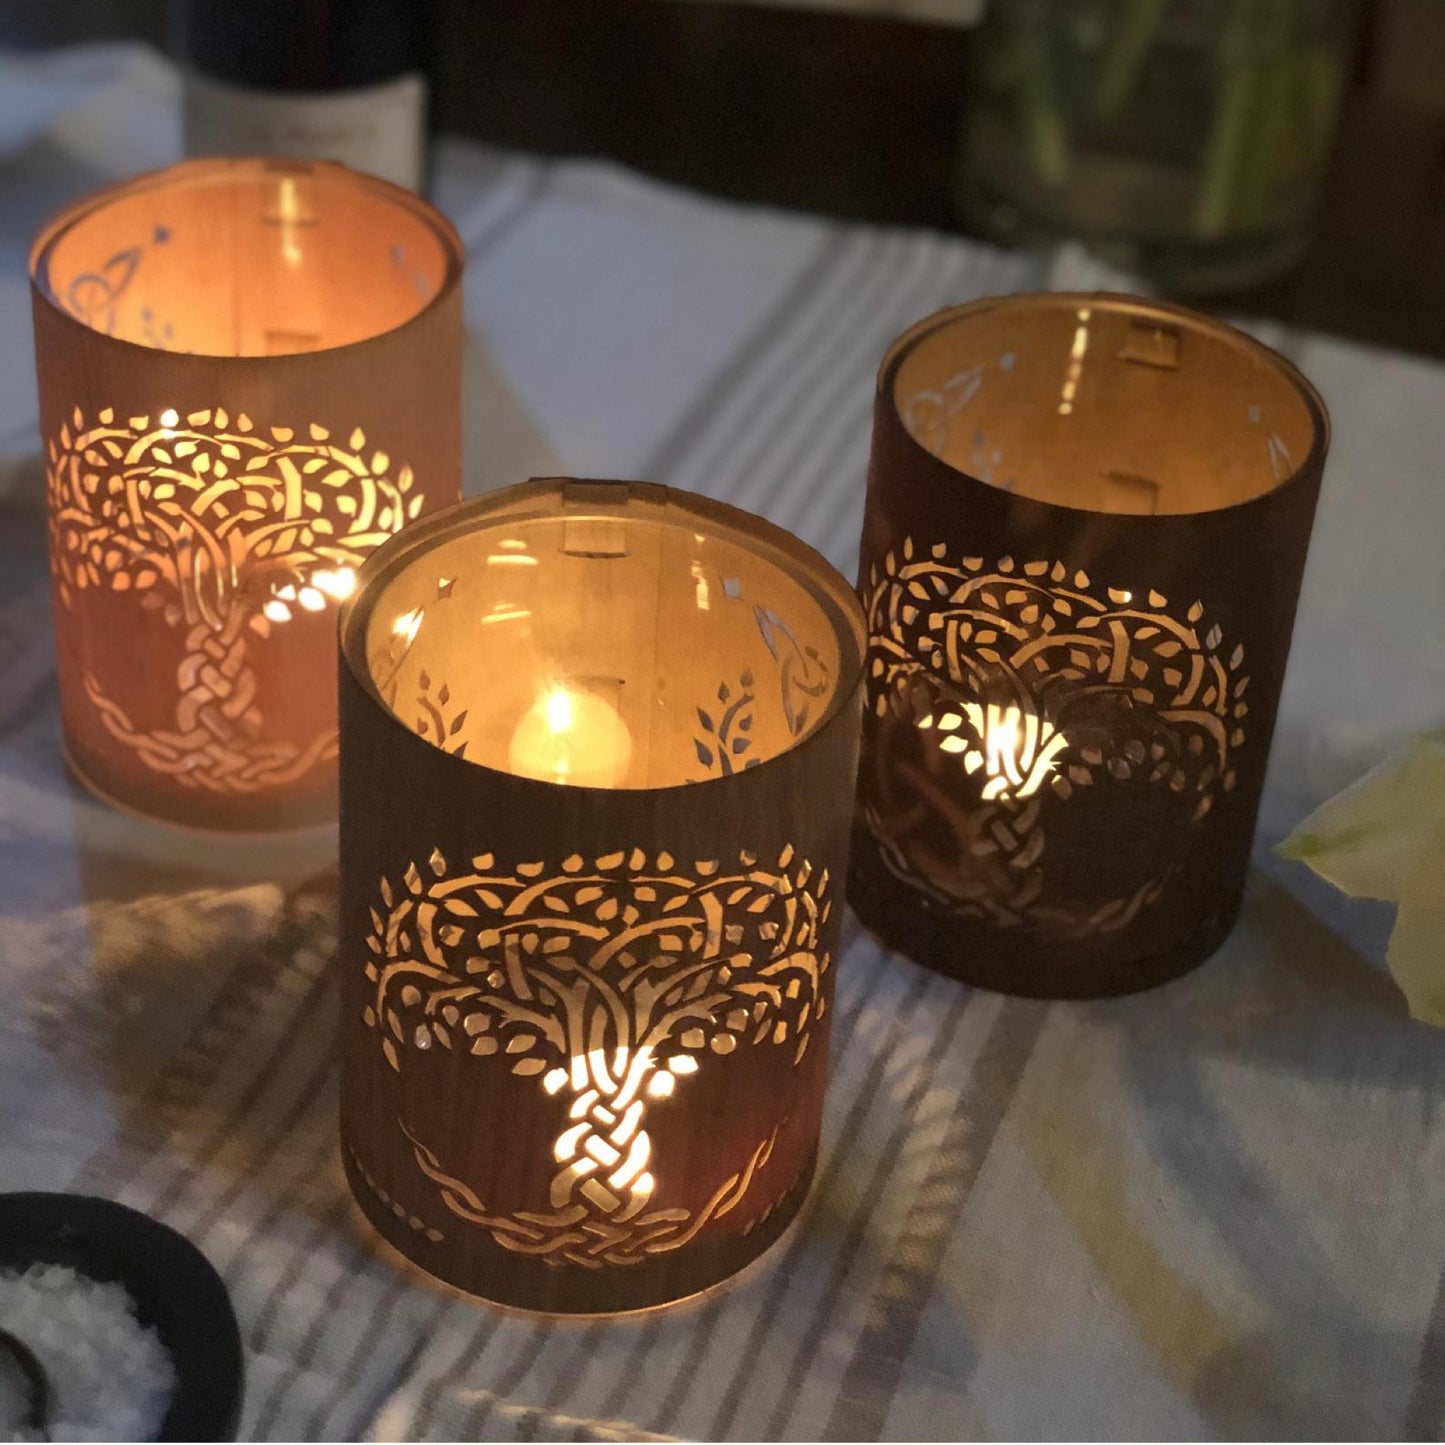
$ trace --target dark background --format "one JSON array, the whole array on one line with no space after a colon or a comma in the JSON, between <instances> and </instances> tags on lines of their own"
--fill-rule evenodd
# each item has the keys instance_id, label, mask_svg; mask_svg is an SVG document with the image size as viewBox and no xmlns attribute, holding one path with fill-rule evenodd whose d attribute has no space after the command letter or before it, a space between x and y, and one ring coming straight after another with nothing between
<instances>
[{"instance_id":1,"label":"dark background","mask_svg":"<svg viewBox=\"0 0 1445 1445\"><path fill-rule=\"evenodd\" d=\"M967 87L970 32L870 14L821 10L694 0L439 0L433 100L440 129L544 154L606 155L665 179L723 196L868 220L960 229L954 202L956 151ZM1362 340L1445 357L1445 0L1362 0L1357 55L1315 240L1302 265L1290 277L1240 295L1208 298L1208 309L1268 316ZM38 46L107 37L140 37L168 50L167 0L2 0L0 44Z\"/></svg>"}]
</instances>

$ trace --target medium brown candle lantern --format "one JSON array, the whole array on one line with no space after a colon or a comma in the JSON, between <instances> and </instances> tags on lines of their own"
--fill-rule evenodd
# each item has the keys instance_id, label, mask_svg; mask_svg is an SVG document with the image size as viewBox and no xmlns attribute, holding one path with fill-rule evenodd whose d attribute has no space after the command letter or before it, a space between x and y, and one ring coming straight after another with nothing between
<instances>
[{"instance_id":1,"label":"medium brown candle lantern","mask_svg":"<svg viewBox=\"0 0 1445 1445\"><path fill-rule=\"evenodd\" d=\"M1327 415L1314 389L1283 359L1238 332L1177 307L1117 296L1053 295L990 300L942 313L910 330L890 349L880 372L859 585L869 623L868 688L850 899L867 926L917 959L971 981L1010 992L1068 996L1121 992L1156 984L1199 963L1226 937L1239 905L1328 436Z\"/></svg>"},{"instance_id":2,"label":"medium brown candle lantern","mask_svg":"<svg viewBox=\"0 0 1445 1445\"><path fill-rule=\"evenodd\" d=\"M425 511L459 496L461 247L449 223L411 193L331 164L203 160L137 179L75 205L46 227L32 251L32 281L62 712L68 761L90 787L132 810L214 829L292 827L335 815L336 743L334 673L336 609L370 550Z\"/></svg>"},{"instance_id":3,"label":"medium brown candle lantern","mask_svg":"<svg viewBox=\"0 0 1445 1445\"><path fill-rule=\"evenodd\" d=\"M759 1255L794 1218L810 1181L819 1134L862 694L863 620L850 587L815 554L779 529L727 507L650 484L541 481L514 488L427 519L374 554L341 618L342 1154L355 1196L372 1225L411 1261L455 1286L505 1304L562 1312L611 1312L675 1301L719 1282Z\"/></svg>"}]
</instances>

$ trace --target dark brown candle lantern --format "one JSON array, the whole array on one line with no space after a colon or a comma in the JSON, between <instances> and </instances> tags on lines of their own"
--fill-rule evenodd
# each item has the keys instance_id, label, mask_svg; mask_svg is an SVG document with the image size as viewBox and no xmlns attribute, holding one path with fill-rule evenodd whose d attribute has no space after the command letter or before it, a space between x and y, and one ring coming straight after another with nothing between
<instances>
[{"instance_id":1,"label":"dark brown candle lantern","mask_svg":"<svg viewBox=\"0 0 1445 1445\"><path fill-rule=\"evenodd\" d=\"M880 372L859 585L869 624L868 687L850 898L864 922L895 946L944 971L1003 991L1064 996L1129 991L1170 978L1203 960L1227 936L1239 904L1327 441L1327 418L1316 392L1287 362L1243 335L1180 308L1116 296L1053 295L980 302L927 319L893 345Z\"/></svg>"},{"instance_id":2,"label":"dark brown candle lantern","mask_svg":"<svg viewBox=\"0 0 1445 1445\"><path fill-rule=\"evenodd\" d=\"M810 1181L819 1132L862 694L863 620L851 589L820 557L780 530L728 507L648 484L545 481L514 488L425 520L372 556L342 617L341 746L343 1157L358 1204L381 1234L417 1265L459 1288L511 1305L563 1312L610 1312L674 1301L719 1282L760 1254L796 1215Z\"/></svg>"},{"instance_id":3,"label":"dark brown candle lantern","mask_svg":"<svg viewBox=\"0 0 1445 1445\"><path fill-rule=\"evenodd\" d=\"M335 815L336 737L334 677L336 609L370 550L423 512L459 496L461 246L448 222L409 192L330 164L203 160L137 179L77 204L46 227L32 251L32 281L62 710L68 761L100 794L150 816L215 828L289 828Z\"/></svg>"}]
</instances>

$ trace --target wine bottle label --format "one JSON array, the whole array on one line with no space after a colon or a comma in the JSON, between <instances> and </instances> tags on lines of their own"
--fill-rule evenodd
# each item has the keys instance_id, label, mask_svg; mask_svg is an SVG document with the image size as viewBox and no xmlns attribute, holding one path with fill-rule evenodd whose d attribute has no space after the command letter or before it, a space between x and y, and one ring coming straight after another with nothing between
<instances>
[{"instance_id":1,"label":"wine bottle label","mask_svg":"<svg viewBox=\"0 0 1445 1445\"><path fill-rule=\"evenodd\" d=\"M281 156L336 161L418 191L425 175L427 84L423 76L412 73L368 87L336 91L292 93L236 86L194 73L186 77L184 100L186 154L197 156Z\"/></svg>"}]
</instances>

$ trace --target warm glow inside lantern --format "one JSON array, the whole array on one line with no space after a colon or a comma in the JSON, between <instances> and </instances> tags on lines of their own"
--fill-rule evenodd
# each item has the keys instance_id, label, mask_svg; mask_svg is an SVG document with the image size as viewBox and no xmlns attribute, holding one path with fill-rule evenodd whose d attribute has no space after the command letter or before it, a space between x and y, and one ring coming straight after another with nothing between
<instances>
[{"instance_id":1,"label":"warm glow inside lantern","mask_svg":"<svg viewBox=\"0 0 1445 1445\"><path fill-rule=\"evenodd\" d=\"M807 1192L818 1138L862 693L863 619L848 584L795 538L733 509L649 484L544 481L516 488L426 520L374 554L341 618L343 1135L345 1165L361 1208L384 1236L414 1262L458 1287L508 1304L576 1313L637 1308L685 1297L734 1273L781 1234Z\"/></svg>"},{"instance_id":2,"label":"warm glow inside lantern","mask_svg":"<svg viewBox=\"0 0 1445 1445\"><path fill-rule=\"evenodd\" d=\"M880 372L859 585L869 622L869 675L851 899L865 923L922 962L1005 991L1070 995L1124 991L1161 981L1204 959L1228 933L1239 903L1328 436L1325 410L1313 389L1287 362L1246 336L1179 308L1120 296L1020 296L958 308L921 323L893 345Z\"/></svg>"},{"instance_id":3,"label":"warm glow inside lantern","mask_svg":"<svg viewBox=\"0 0 1445 1445\"><path fill-rule=\"evenodd\" d=\"M333 165L295 162L190 162L87 199L59 216L38 238L31 262L62 711L69 762L91 787L127 807L173 821L220 828L287 828L335 814L335 613L370 550L426 510L459 496L460 244L446 220L411 193Z\"/></svg>"}]
</instances>

